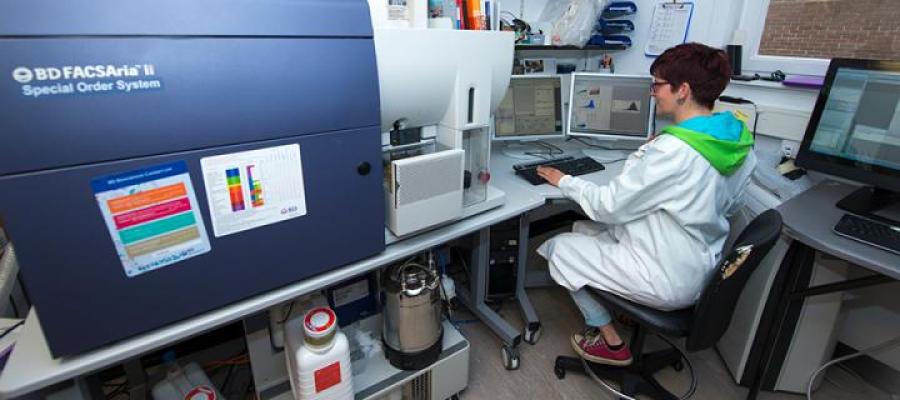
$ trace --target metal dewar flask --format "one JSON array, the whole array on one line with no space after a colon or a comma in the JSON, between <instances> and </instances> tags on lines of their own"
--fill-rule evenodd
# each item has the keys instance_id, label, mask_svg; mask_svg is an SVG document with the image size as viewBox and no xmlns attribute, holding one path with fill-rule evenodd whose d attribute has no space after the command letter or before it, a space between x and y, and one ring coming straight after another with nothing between
<instances>
[{"instance_id":1,"label":"metal dewar flask","mask_svg":"<svg viewBox=\"0 0 900 400\"><path fill-rule=\"evenodd\" d=\"M383 320L383 338L387 357L394 367L405 370L415 370L424 368L436 361L441 354L443 330L441 322L441 303L438 289L439 281L436 273L427 267L413 263L405 263L401 265L390 267L382 277L382 303L384 307Z\"/></svg>"}]
</instances>

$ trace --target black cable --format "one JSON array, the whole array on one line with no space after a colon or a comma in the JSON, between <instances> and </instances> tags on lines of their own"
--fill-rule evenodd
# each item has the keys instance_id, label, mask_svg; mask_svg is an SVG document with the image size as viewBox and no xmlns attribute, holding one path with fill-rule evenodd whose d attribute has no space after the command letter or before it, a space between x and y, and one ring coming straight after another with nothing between
<instances>
[{"instance_id":1,"label":"black cable","mask_svg":"<svg viewBox=\"0 0 900 400\"><path fill-rule=\"evenodd\" d=\"M559 152L559 154L565 154L565 151L559 147L551 143L541 140L540 140L536 143L540 143L547 147L551 150L551 155L553 154L553 150L555 150Z\"/></svg>"},{"instance_id":2,"label":"black cable","mask_svg":"<svg viewBox=\"0 0 900 400\"><path fill-rule=\"evenodd\" d=\"M4 330L2 334L0 334L0 339L1 339L6 336L18 327L24 324L25 320L23 319L5 330Z\"/></svg>"},{"instance_id":3,"label":"black cable","mask_svg":"<svg viewBox=\"0 0 900 400\"><path fill-rule=\"evenodd\" d=\"M246 395L252 393L253 389L254 389L253 380L254 379L248 379L248 381L246 389L244 393ZM256 398L255 393L254 396L246 396L249 398Z\"/></svg>"},{"instance_id":4,"label":"black cable","mask_svg":"<svg viewBox=\"0 0 900 400\"><path fill-rule=\"evenodd\" d=\"M546 142L540 140L533 142L540 147L542 147L547 150L547 157L539 153L531 152L527 152L524 154L528 155L540 157L547 159L552 159L556 155L564 155L565 153L563 150L556 146Z\"/></svg>"},{"instance_id":5,"label":"black cable","mask_svg":"<svg viewBox=\"0 0 900 400\"><path fill-rule=\"evenodd\" d=\"M452 248L457 255L460 260L460 263L464 272L466 279L466 284L470 285L472 283L471 274L469 270L467 262L466 263L465 258L459 249L455 247Z\"/></svg>"},{"instance_id":6,"label":"black cable","mask_svg":"<svg viewBox=\"0 0 900 400\"><path fill-rule=\"evenodd\" d=\"M17 305L14 297L10 296L9 299L11 307L15 315L15 317L25 319L25 317L19 314L18 309L19 309ZM21 285L21 283L18 284Z\"/></svg>"},{"instance_id":7,"label":"black cable","mask_svg":"<svg viewBox=\"0 0 900 400\"><path fill-rule=\"evenodd\" d=\"M233 373L236 366L237 365L233 364L231 365L230 365L226 374L225 378L222 383L219 387L222 394L226 393L227 384L228 384L230 379L231 379Z\"/></svg>"},{"instance_id":8,"label":"black cable","mask_svg":"<svg viewBox=\"0 0 900 400\"><path fill-rule=\"evenodd\" d=\"M127 382L121 384L117 388L110 392L104 395L106 399L113 399L122 394L126 395L129 400L131 397L130 392L126 390Z\"/></svg>"},{"instance_id":9,"label":"black cable","mask_svg":"<svg viewBox=\"0 0 900 400\"><path fill-rule=\"evenodd\" d=\"M552 155L542 154L544 153L532 152L526 152L523 154L535 157L541 158L544 160L552 160Z\"/></svg>"},{"instance_id":10,"label":"black cable","mask_svg":"<svg viewBox=\"0 0 900 400\"><path fill-rule=\"evenodd\" d=\"M294 303L292 300L289 306L286 314L285 314L283 318L279 323L280 324L284 324L289 319L293 309Z\"/></svg>"}]
</instances>

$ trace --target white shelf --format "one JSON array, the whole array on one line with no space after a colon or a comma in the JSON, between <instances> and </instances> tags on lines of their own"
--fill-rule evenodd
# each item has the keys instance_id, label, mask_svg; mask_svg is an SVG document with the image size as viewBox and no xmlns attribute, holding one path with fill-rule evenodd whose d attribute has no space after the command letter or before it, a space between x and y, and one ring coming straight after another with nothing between
<instances>
[{"instance_id":1,"label":"white shelf","mask_svg":"<svg viewBox=\"0 0 900 400\"><path fill-rule=\"evenodd\" d=\"M453 355L469 348L469 343L451 323L444 321L443 351L435 364L425 369L413 371L405 371L394 368L385 357L377 357L370 359L366 359L366 365L364 370L361 374L353 376L354 393L356 393L355 400L367 400L379 398L394 389L405 384L418 376L427 372L434 366ZM361 325L368 327L380 326L380 314L362 321ZM288 391L276 396L271 400L293 400L292 393ZM380 330L373 330L373 333L380 335Z\"/></svg>"}]
</instances>

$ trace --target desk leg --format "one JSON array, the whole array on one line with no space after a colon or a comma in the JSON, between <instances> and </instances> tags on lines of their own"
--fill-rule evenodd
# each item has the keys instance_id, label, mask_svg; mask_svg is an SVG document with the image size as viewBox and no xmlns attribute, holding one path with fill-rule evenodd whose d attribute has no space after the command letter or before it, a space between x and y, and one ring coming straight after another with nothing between
<instances>
[{"instance_id":1,"label":"desk leg","mask_svg":"<svg viewBox=\"0 0 900 400\"><path fill-rule=\"evenodd\" d=\"M541 332L541 324L538 316L525 290L526 286L527 261L528 257L529 239L529 229L530 219L528 213L520 215L519 222L518 253L517 262L516 285L516 296L525 320L524 339L527 343L534 345L539 340Z\"/></svg>"},{"instance_id":2,"label":"desk leg","mask_svg":"<svg viewBox=\"0 0 900 400\"><path fill-rule=\"evenodd\" d=\"M515 348L521 343L521 334L489 307L485 303L489 271L490 227L480 230L472 253L471 268L471 281L468 290L459 291L458 296L462 302L504 342L505 347Z\"/></svg>"},{"instance_id":3,"label":"desk leg","mask_svg":"<svg viewBox=\"0 0 900 400\"><path fill-rule=\"evenodd\" d=\"M808 288L814 264L815 250L797 240L793 240L784 258L767 302L754 346L761 356L755 366L755 371L747 398L749 400L755 400L763 388L772 389L775 385L802 309L804 298L792 295Z\"/></svg>"},{"instance_id":4,"label":"desk leg","mask_svg":"<svg viewBox=\"0 0 900 400\"><path fill-rule=\"evenodd\" d=\"M106 398L101 388L101 384L98 377L94 374L85 377L80 377L74 378L74 384L80 398L85 399L97 400Z\"/></svg>"}]
</instances>

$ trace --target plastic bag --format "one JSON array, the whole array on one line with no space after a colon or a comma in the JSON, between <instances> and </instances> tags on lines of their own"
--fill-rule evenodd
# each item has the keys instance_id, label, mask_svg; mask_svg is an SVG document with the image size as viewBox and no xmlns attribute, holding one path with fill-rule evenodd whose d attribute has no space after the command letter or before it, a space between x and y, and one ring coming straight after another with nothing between
<instances>
[{"instance_id":1,"label":"plastic bag","mask_svg":"<svg viewBox=\"0 0 900 400\"><path fill-rule=\"evenodd\" d=\"M537 26L546 28L545 34L550 34L551 44L560 46L567 45L582 47L587 43L597 22L597 17L610 0L549 0L542 13Z\"/></svg>"},{"instance_id":2,"label":"plastic bag","mask_svg":"<svg viewBox=\"0 0 900 400\"><path fill-rule=\"evenodd\" d=\"M781 154L773 152L755 151L757 158L757 165L753 173L753 178L757 183L775 193L782 201L786 201L791 198L811 188L814 184L809 175L803 176L796 180L791 180L783 176L777 171L777 167L781 159Z\"/></svg>"}]
</instances>

